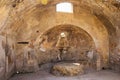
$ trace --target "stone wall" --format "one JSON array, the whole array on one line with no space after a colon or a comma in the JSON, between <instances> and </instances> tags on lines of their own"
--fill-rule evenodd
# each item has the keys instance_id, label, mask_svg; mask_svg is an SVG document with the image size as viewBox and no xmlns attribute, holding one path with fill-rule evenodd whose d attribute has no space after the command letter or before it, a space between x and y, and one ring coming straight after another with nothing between
<instances>
[{"instance_id":1,"label":"stone wall","mask_svg":"<svg viewBox=\"0 0 120 80\"><path fill-rule=\"evenodd\" d=\"M4 36L0 35L0 52L1 50L0 57L0 72L1 76L0 74L0 79L5 80L3 79L8 79L15 71L15 57L14 48L13 41L12 41L8 38Z\"/></svg>"},{"instance_id":2,"label":"stone wall","mask_svg":"<svg viewBox=\"0 0 120 80\"><path fill-rule=\"evenodd\" d=\"M117 38L116 42L118 42L113 44L114 47L113 52L114 53L110 53L110 65L112 69L118 72L120 72L120 45L118 44L116 43L119 43L120 43L120 38L119 40L120 36L120 29L119 28L116 30L117 34Z\"/></svg>"},{"instance_id":3,"label":"stone wall","mask_svg":"<svg viewBox=\"0 0 120 80\"><path fill-rule=\"evenodd\" d=\"M5 65L6 67L5 62L5 46L4 48L5 44L4 40L5 42L5 37L1 36L0 37L0 52L1 50L0 57L0 72L1 76L0 74L0 79L4 79L5 75L5 69L6 71Z\"/></svg>"}]
</instances>

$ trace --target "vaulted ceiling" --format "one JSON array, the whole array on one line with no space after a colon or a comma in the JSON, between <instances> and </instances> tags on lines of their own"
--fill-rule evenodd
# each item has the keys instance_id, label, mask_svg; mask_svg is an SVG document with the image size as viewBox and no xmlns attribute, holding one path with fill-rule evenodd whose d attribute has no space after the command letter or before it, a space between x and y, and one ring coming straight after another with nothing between
<instances>
[{"instance_id":1,"label":"vaulted ceiling","mask_svg":"<svg viewBox=\"0 0 120 80\"><path fill-rule=\"evenodd\" d=\"M91 13L95 15L107 26L109 27L107 28L112 28L112 29L116 27L117 29L120 25L119 23L120 19L120 1L118 0L0 0L0 25L1 23L0 27L0 31L4 30L6 27L6 29L9 28L13 29L13 27L15 31L18 30L24 21L24 18L30 16L37 11L42 12L39 14L35 14L38 15L44 15L43 11L44 13L46 10L50 10L50 7L54 6L58 3L63 2L70 2L74 4L74 6L77 6L78 7L76 12L77 13L79 14L80 12L78 9L81 8L85 9L87 13L88 12ZM13 23L14 23L14 25L10 25Z\"/></svg>"}]
</instances>

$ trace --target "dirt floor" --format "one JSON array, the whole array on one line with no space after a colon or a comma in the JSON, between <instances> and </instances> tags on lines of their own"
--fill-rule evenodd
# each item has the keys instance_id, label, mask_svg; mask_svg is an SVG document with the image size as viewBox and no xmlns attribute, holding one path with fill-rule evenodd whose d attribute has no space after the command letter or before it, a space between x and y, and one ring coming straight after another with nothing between
<instances>
[{"instance_id":1,"label":"dirt floor","mask_svg":"<svg viewBox=\"0 0 120 80\"><path fill-rule=\"evenodd\" d=\"M22 74L17 74L10 78L9 80L120 80L120 73L117 73L113 71L107 70L102 70L104 71L95 72L82 75L72 77L58 76L60 77L56 76L55 76L45 71L40 71L36 73L32 73Z\"/></svg>"}]
</instances>

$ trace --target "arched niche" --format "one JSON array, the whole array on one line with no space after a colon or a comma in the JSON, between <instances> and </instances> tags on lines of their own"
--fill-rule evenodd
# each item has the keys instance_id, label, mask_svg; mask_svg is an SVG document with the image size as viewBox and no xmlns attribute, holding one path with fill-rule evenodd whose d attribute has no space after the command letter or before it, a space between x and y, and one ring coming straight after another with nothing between
<instances>
[{"instance_id":1,"label":"arched niche","mask_svg":"<svg viewBox=\"0 0 120 80\"><path fill-rule=\"evenodd\" d=\"M38 47L35 49L39 49L37 51L39 62L39 64L43 63L47 63L52 61L55 62L59 61L58 58L58 56L60 52L58 47L57 46L57 42L58 44L61 34L63 37L63 32L65 36L64 37L66 36L67 43L69 48L68 48L66 53L62 55L62 60L60 61L66 61L81 62L83 64L84 61L85 63L85 67L88 62L89 64L89 59L88 54L93 54L94 58L96 58L94 62L92 62L92 66L93 66L99 70L100 70L101 65L100 58L101 58L99 53L96 52L96 48L93 38L85 31L79 27L73 25L67 24L63 24L65 25L58 25L47 30L41 35L36 39L36 45L34 46Z\"/></svg>"},{"instance_id":2,"label":"arched niche","mask_svg":"<svg viewBox=\"0 0 120 80\"><path fill-rule=\"evenodd\" d=\"M39 42L39 46L40 45L42 44L44 48L48 49L55 48L59 39L59 37L61 33L65 33L68 41L69 46L72 47L78 48L80 49L89 50L93 48L95 48L95 46L94 42L92 38L87 32L80 28L76 26L67 24L65 25L58 25L50 29L49 29L43 33L43 34L38 37L39 40L37 40L42 42ZM42 40L44 41L41 41Z\"/></svg>"}]
</instances>

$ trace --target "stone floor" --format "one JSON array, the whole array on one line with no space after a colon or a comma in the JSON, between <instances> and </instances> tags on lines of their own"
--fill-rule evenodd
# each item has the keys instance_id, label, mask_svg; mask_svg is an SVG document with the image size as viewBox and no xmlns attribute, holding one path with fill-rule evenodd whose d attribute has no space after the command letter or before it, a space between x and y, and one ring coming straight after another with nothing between
<instances>
[{"instance_id":1,"label":"stone floor","mask_svg":"<svg viewBox=\"0 0 120 80\"><path fill-rule=\"evenodd\" d=\"M55 76L45 71L40 71L36 73L32 73L22 74L17 74L10 78L9 80L120 80L120 73L118 73L111 71L107 70L103 70L103 71L96 72L85 74L80 76L68 77L64 77L60 76L62 77L58 76L60 77L56 76Z\"/></svg>"}]
</instances>

